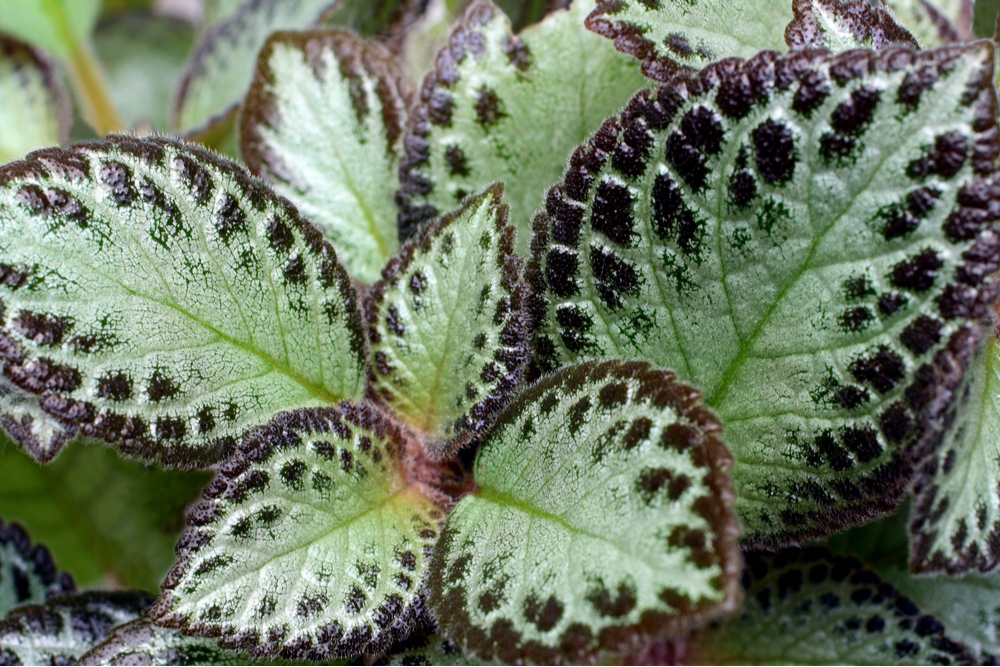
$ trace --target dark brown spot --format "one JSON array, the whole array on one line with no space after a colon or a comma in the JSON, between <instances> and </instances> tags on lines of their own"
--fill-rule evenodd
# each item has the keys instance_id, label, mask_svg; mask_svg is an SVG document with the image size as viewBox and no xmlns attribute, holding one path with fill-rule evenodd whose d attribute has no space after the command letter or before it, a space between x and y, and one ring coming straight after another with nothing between
<instances>
[{"instance_id":1,"label":"dark brown spot","mask_svg":"<svg viewBox=\"0 0 1000 667\"><path fill-rule=\"evenodd\" d=\"M878 347L870 356L860 357L851 364L850 370L855 379L871 386L880 393L884 394L892 390L905 376L906 368L904 360L896 353L888 347L883 345Z\"/></svg>"},{"instance_id":2,"label":"dark brown spot","mask_svg":"<svg viewBox=\"0 0 1000 667\"><path fill-rule=\"evenodd\" d=\"M98 380L97 393L100 397L117 401L129 400L132 397L133 385L131 377L125 373L120 371L113 373L109 372L103 376Z\"/></svg>"},{"instance_id":3,"label":"dark brown spot","mask_svg":"<svg viewBox=\"0 0 1000 667\"><path fill-rule=\"evenodd\" d=\"M769 118L752 132L752 138L755 149L757 169L766 182L773 185L781 185L791 180L798 158L793 131L786 124Z\"/></svg>"},{"instance_id":4,"label":"dark brown spot","mask_svg":"<svg viewBox=\"0 0 1000 667\"><path fill-rule=\"evenodd\" d=\"M894 266L890 278L892 284L899 288L920 292L927 291L932 287L937 276L937 270L943 265L943 261L933 249L927 249L911 259L902 261Z\"/></svg>"},{"instance_id":5,"label":"dark brown spot","mask_svg":"<svg viewBox=\"0 0 1000 667\"><path fill-rule=\"evenodd\" d=\"M610 249L591 247L590 264L595 286L603 302L610 308L618 308L622 306L622 296L634 294L638 288L638 276L633 266L624 260L616 256Z\"/></svg>"},{"instance_id":6,"label":"dark brown spot","mask_svg":"<svg viewBox=\"0 0 1000 667\"><path fill-rule=\"evenodd\" d=\"M497 95L495 90L484 86L478 90L476 95L475 110L479 124L486 128L496 124L501 118L507 115L504 110L502 102Z\"/></svg>"},{"instance_id":7,"label":"dark brown spot","mask_svg":"<svg viewBox=\"0 0 1000 667\"><path fill-rule=\"evenodd\" d=\"M152 402L157 402L174 397L179 393L179 389L171 378L161 369L157 368L153 373L147 384L147 394Z\"/></svg>"},{"instance_id":8,"label":"dark brown spot","mask_svg":"<svg viewBox=\"0 0 1000 667\"><path fill-rule=\"evenodd\" d=\"M610 181L602 181L597 188L592 210L592 225L594 229L602 233L619 246L626 247L631 244L634 235L635 220L633 214L633 208L634 202L631 193L627 187Z\"/></svg>"}]
</instances>

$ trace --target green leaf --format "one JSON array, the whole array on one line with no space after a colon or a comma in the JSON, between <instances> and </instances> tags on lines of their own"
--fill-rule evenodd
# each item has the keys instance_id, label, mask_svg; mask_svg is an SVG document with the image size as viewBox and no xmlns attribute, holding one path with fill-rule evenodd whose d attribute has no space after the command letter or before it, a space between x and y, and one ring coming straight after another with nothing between
<instances>
[{"instance_id":1,"label":"green leaf","mask_svg":"<svg viewBox=\"0 0 1000 667\"><path fill-rule=\"evenodd\" d=\"M545 21L524 31L519 37L512 36L507 18L489 0L475 0L457 23L433 70L424 81L420 102L412 113L401 171L399 231L404 239L414 233L419 225L457 206L468 194L481 191L496 180L504 181L511 222L518 231L516 251L527 254L531 214L544 202L542 188L558 180L568 152L645 84L636 67L614 51L610 44L582 29L583 18L593 3L581 0L569 11L557 11Z\"/></svg>"},{"instance_id":2,"label":"green leaf","mask_svg":"<svg viewBox=\"0 0 1000 667\"><path fill-rule=\"evenodd\" d=\"M691 664L781 664L804 665L827 664L884 665L969 664L973 655L935 617L925 613L912 601L854 559L835 556L823 549L814 548L804 550L792 549L773 554L748 554L744 577L745 603L742 613L717 627L695 636L690 642Z\"/></svg>"},{"instance_id":3,"label":"green leaf","mask_svg":"<svg viewBox=\"0 0 1000 667\"><path fill-rule=\"evenodd\" d=\"M816 48L826 48L837 53L856 48L868 48L879 49L892 44L918 46L916 39L904 28L897 23L891 14L883 8L852 0L799 0L793 4L794 18L785 30L785 39L791 49Z\"/></svg>"},{"instance_id":4,"label":"green leaf","mask_svg":"<svg viewBox=\"0 0 1000 667\"><path fill-rule=\"evenodd\" d=\"M428 0L342 0L328 12L323 21L325 25L342 26L355 32L364 37L372 37L377 36L387 38L390 43L398 43L412 24L422 15L428 4Z\"/></svg>"},{"instance_id":5,"label":"green leaf","mask_svg":"<svg viewBox=\"0 0 1000 667\"><path fill-rule=\"evenodd\" d=\"M644 75L665 83L676 73L706 65L710 62L730 57L750 57L762 50L785 50L784 28L793 18L789 0L758 0L754 2L734 0L599 0L597 8L588 18L586 24L589 29L613 41L621 52L631 54L641 61Z\"/></svg>"},{"instance_id":6,"label":"green leaf","mask_svg":"<svg viewBox=\"0 0 1000 667\"><path fill-rule=\"evenodd\" d=\"M141 618L115 628L102 643L95 646L79 659L79 664L84 665L244 665L249 663L246 656L219 648L215 640L190 637L176 631L152 625L148 618Z\"/></svg>"},{"instance_id":7,"label":"green leaf","mask_svg":"<svg viewBox=\"0 0 1000 667\"><path fill-rule=\"evenodd\" d=\"M726 440L735 458L736 503L749 543L778 545L822 535L892 510L911 476L915 462L936 451L964 372L984 335L983 319L997 291L986 279L1000 262L1000 238L992 225L1000 214L1000 181L995 173L997 106L991 85L993 56L987 42L929 52L895 48L830 56L813 50L784 57L767 51L749 62L725 61L636 97L573 156L563 184L550 191L545 214L538 219L530 277L544 298L532 303L533 317L545 324L534 345L544 368L586 357L643 359L676 371L699 389L726 427Z\"/></svg>"},{"instance_id":8,"label":"green leaf","mask_svg":"<svg viewBox=\"0 0 1000 667\"><path fill-rule=\"evenodd\" d=\"M414 666L423 665L430 666L453 665L457 666L468 665L487 665L492 663L485 662L464 654L448 640L439 635L432 635L420 641L418 646L412 646L403 651L390 654L386 657L386 664L393 666Z\"/></svg>"},{"instance_id":9,"label":"green leaf","mask_svg":"<svg viewBox=\"0 0 1000 667\"><path fill-rule=\"evenodd\" d=\"M17 608L0 622L0 661L4 664L41 665L73 664L95 644L102 641L114 627L138 618L152 602L153 598L144 593L131 591L91 592L51 599L47 604Z\"/></svg>"},{"instance_id":10,"label":"green leaf","mask_svg":"<svg viewBox=\"0 0 1000 667\"><path fill-rule=\"evenodd\" d=\"M61 144L68 140L72 103L53 64L42 54L28 46L0 35L0 99L4 100L0 107L0 164L20 158L34 149Z\"/></svg>"},{"instance_id":11,"label":"green leaf","mask_svg":"<svg viewBox=\"0 0 1000 667\"><path fill-rule=\"evenodd\" d=\"M32 546L30 537L18 523L12 523L6 526L0 521L0 620L13 609L21 605L44 603L47 599L76 592L75 586L71 577L67 573L58 573L48 549L39 544Z\"/></svg>"},{"instance_id":12,"label":"green leaf","mask_svg":"<svg viewBox=\"0 0 1000 667\"><path fill-rule=\"evenodd\" d=\"M676 382L673 374L636 362L591 362L557 371L515 397L481 446L474 466L478 491L462 499L449 518L435 554L428 583L430 605L445 637L480 659L550 664L594 662L602 652L617 653L640 647L651 637L669 637L736 606L740 557L735 547L737 528L730 506L733 491L724 471L732 462L716 435L721 426L701 404L699 393Z\"/></svg>"},{"instance_id":13,"label":"green leaf","mask_svg":"<svg viewBox=\"0 0 1000 667\"><path fill-rule=\"evenodd\" d=\"M373 392L401 419L422 433L436 455L450 454L485 432L520 381L523 366L528 360L528 326L520 258L513 254L514 229L507 224L507 207L501 205L503 186L496 184L483 193L469 198L460 209L420 232L385 269L383 280L376 284L366 307L371 345L370 375Z\"/></svg>"},{"instance_id":14,"label":"green leaf","mask_svg":"<svg viewBox=\"0 0 1000 667\"><path fill-rule=\"evenodd\" d=\"M882 4L892 12L899 23L912 32L923 47L932 48L950 42L968 41L972 39L973 0L882 0Z\"/></svg>"},{"instance_id":15,"label":"green leaf","mask_svg":"<svg viewBox=\"0 0 1000 667\"><path fill-rule=\"evenodd\" d=\"M343 402L338 408L285 413L249 436L234 457L221 466L219 475L204 492L205 500L188 511L188 526L178 545L179 562L163 582L163 593L153 613L157 624L184 629L185 634L220 637L219 645L252 653L324 661L333 656L355 657L362 653L377 653L405 634L420 612L422 582L443 515L431 490L405 474L401 462L407 444L402 430L370 407Z\"/></svg>"},{"instance_id":16,"label":"green leaf","mask_svg":"<svg viewBox=\"0 0 1000 667\"><path fill-rule=\"evenodd\" d=\"M35 46L65 57L70 56L87 41L100 12L101 0L3 0L3 10L0 14L0 31Z\"/></svg>"},{"instance_id":17,"label":"green leaf","mask_svg":"<svg viewBox=\"0 0 1000 667\"><path fill-rule=\"evenodd\" d=\"M238 438L279 411L358 398L363 392L366 348L356 294L332 247L289 205L241 167L197 147L164 139L113 138L106 141L40 152L0 170L0 295L5 306L0 351L4 373L0 403L3 427L41 462L55 457L64 441L77 433L115 444L131 456L187 467L214 462L232 450Z\"/></svg>"},{"instance_id":18,"label":"green leaf","mask_svg":"<svg viewBox=\"0 0 1000 667\"><path fill-rule=\"evenodd\" d=\"M496 4L511 20L514 32L519 33L526 27L541 21L548 14L557 9L567 9L571 4L571 0L497 0Z\"/></svg>"},{"instance_id":19,"label":"green leaf","mask_svg":"<svg viewBox=\"0 0 1000 667\"><path fill-rule=\"evenodd\" d=\"M203 5L203 27L209 28L232 16L243 4L248 4L253 0L204 0Z\"/></svg>"},{"instance_id":20,"label":"green leaf","mask_svg":"<svg viewBox=\"0 0 1000 667\"><path fill-rule=\"evenodd\" d=\"M336 247L349 273L367 284L377 281L382 267L398 250L394 196L398 186L398 155L410 92L392 54L376 44L368 44L348 32L326 31L278 33L265 44L241 120L241 152L252 171L262 175L323 230Z\"/></svg>"},{"instance_id":21,"label":"green leaf","mask_svg":"<svg viewBox=\"0 0 1000 667\"><path fill-rule=\"evenodd\" d=\"M156 592L164 575L175 561L173 549L183 527L183 512L185 505L197 498L198 493L211 477L208 472L166 471L121 459L115 452L105 447L73 444L53 463L42 466L4 439L3 452L0 456L0 516L21 522L38 539L47 545L62 570L70 572L83 587L109 583Z\"/></svg>"}]
</instances>

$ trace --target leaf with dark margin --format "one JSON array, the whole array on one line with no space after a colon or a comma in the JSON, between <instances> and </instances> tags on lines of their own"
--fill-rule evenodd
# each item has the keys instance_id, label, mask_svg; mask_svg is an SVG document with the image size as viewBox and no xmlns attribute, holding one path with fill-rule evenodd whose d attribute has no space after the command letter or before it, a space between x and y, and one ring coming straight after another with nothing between
<instances>
[{"instance_id":1,"label":"leaf with dark margin","mask_svg":"<svg viewBox=\"0 0 1000 667\"><path fill-rule=\"evenodd\" d=\"M188 527L177 546L179 561L163 582L163 594L153 612L155 622L193 635L219 637L219 645L259 656L272 655L323 662L333 656L353 657L382 650L405 634L422 611L422 583L443 516L436 491L408 477L403 464L408 437L395 424L370 407L343 402L336 408L283 413L248 437L203 493L205 500L188 511Z\"/></svg>"},{"instance_id":2,"label":"leaf with dark margin","mask_svg":"<svg viewBox=\"0 0 1000 667\"><path fill-rule=\"evenodd\" d=\"M0 435L0 515L23 524L37 540L45 543L62 570L71 573L83 588L113 580L122 586L156 592L164 575L175 561L173 548L182 530L185 506L196 498L212 475L207 471L185 472L164 470L123 459L111 448L73 443L51 464L42 466Z\"/></svg>"},{"instance_id":3,"label":"leaf with dark margin","mask_svg":"<svg viewBox=\"0 0 1000 667\"><path fill-rule=\"evenodd\" d=\"M104 640L115 626L132 621L142 615L153 601L152 597L144 593L131 591L89 592L51 599L44 605L35 605L17 608L0 622L0 663L29 665L74 664L94 645Z\"/></svg>"},{"instance_id":4,"label":"leaf with dark margin","mask_svg":"<svg viewBox=\"0 0 1000 667\"><path fill-rule=\"evenodd\" d=\"M456 666L469 665L488 665L492 663L482 661L470 655L464 654L451 642L439 635L432 635L427 637L416 646L410 647L405 650L387 655L385 664L392 666L429 666L452 665Z\"/></svg>"},{"instance_id":5,"label":"leaf with dark margin","mask_svg":"<svg viewBox=\"0 0 1000 667\"><path fill-rule=\"evenodd\" d=\"M3 10L0 14L0 32L63 57L70 56L88 40L90 33L100 14L101 0L3 0Z\"/></svg>"},{"instance_id":6,"label":"leaf with dark margin","mask_svg":"<svg viewBox=\"0 0 1000 667\"><path fill-rule=\"evenodd\" d=\"M0 396L3 427L40 461L52 460L66 440L78 434L117 444L125 454L180 467L211 463L228 454L245 432L282 410L321 405L361 396L365 379L366 345L355 291L332 247L285 201L239 166L192 145L167 140L114 137L105 141L37 152L0 170L0 293L4 306L0 343L3 372Z\"/></svg>"},{"instance_id":7,"label":"leaf with dark margin","mask_svg":"<svg viewBox=\"0 0 1000 667\"><path fill-rule=\"evenodd\" d=\"M42 54L29 46L0 35L0 100L4 100L0 107L0 164L22 157L31 150L67 142L71 115L72 103L53 64Z\"/></svg>"},{"instance_id":8,"label":"leaf with dark margin","mask_svg":"<svg viewBox=\"0 0 1000 667\"><path fill-rule=\"evenodd\" d=\"M998 293L991 277L1000 260L998 177L993 166L1000 149L990 47L984 42L922 53L894 47L832 55L810 50L785 57L766 52L749 61L727 60L637 97L572 156L563 184L550 191L545 213L538 218L529 277L543 298L532 302L532 318L545 326L534 342L536 354L547 367L587 357L644 359L677 372L705 393L706 401L726 425L726 441L737 462L732 473L746 539L752 544L780 545L819 536L891 511L918 463L936 450L965 371L985 334L982 321Z\"/></svg>"},{"instance_id":9,"label":"leaf with dark margin","mask_svg":"<svg viewBox=\"0 0 1000 667\"><path fill-rule=\"evenodd\" d=\"M643 74L655 80L665 82L678 72L688 71L728 57L750 57L765 49L784 50L783 29L793 18L789 0L759 0L754 3L732 0L599 0L597 7L587 19L587 28L613 41L619 51L630 54L641 61Z\"/></svg>"},{"instance_id":10,"label":"leaf with dark margin","mask_svg":"<svg viewBox=\"0 0 1000 667\"><path fill-rule=\"evenodd\" d=\"M504 15L488 0L474 0L454 26L447 46L437 56L436 67L425 77L419 102L411 115L400 176L400 238L409 238L420 225L459 205L468 194L481 191L496 180L504 181L511 222L518 231L516 251L526 255L529 239L530 216L543 202L542 189L558 180L568 153L609 115L615 112L645 83L634 64L618 54L610 45L582 28L583 17L594 2L578 0L570 11L558 11L515 38Z\"/></svg>"},{"instance_id":11,"label":"leaf with dark margin","mask_svg":"<svg viewBox=\"0 0 1000 667\"><path fill-rule=\"evenodd\" d=\"M78 660L80 665L237 665L254 664L244 655L220 648L215 640L190 637L173 630L152 625L148 618L141 618L115 628L104 641L91 649Z\"/></svg>"},{"instance_id":12,"label":"leaf with dark margin","mask_svg":"<svg viewBox=\"0 0 1000 667\"><path fill-rule=\"evenodd\" d=\"M48 550L42 544L31 545L31 539L23 527L16 523L5 525L0 519L0 620L13 609L21 605L43 603L50 598L73 593L76 589L72 579L68 574L58 572Z\"/></svg>"},{"instance_id":13,"label":"leaf with dark margin","mask_svg":"<svg viewBox=\"0 0 1000 667\"><path fill-rule=\"evenodd\" d=\"M324 30L315 32L279 33L268 40L261 53L256 75L247 97L241 123L241 152L252 171L268 179L278 193L289 198L309 219L318 224L337 249L340 257L351 275L368 284L376 281L383 266L398 250L394 196L398 186L398 166L400 143L411 93L393 55L379 45L367 43L348 32Z\"/></svg>"},{"instance_id":14,"label":"leaf with dark margin","mask_svg":"<svg viewBox=\"0 0 1000 667\"><path fill-rule=\"evenodd\" d=\"M883 5L892 12L898 22L908 29L925 48L933 48L949 42L958 42L967 41L973 38L972 32L973 0L881 0Z\"/></svg>"},{"instance_id":15,"label":"leaf with dark margin","mask_svg":"<svg viewBox=\"0 0 1000 667\"><path fill-rule=\"evenodd\" d=\"M972 657L968 647L955 640L949 627L943 626L938 618L923 612L921 608L855 559L836 556L821 548L791 549L774 554L749 554L743 578L745 605L740 614L691 638L689 647L691 664L783 664L802 665L825 664L885 665L970 664Z\"/></svg>"},{"instance_id":16,"label":"leaf with dark margin","mask_svg":"<svg viewBox=\"0 0 1000 667\"><path fill-rule=\"evenodd\" d=\"M865 0L797 0L793 5L794 18L785 29L785 40L791 49L816 48L826 48L836 52L857 48L868 48L879 49L894 44L918 47L916 39L904 28L897 23L889 12L880 7L874 7Z\"/></svg>"},{"instance_id":17,"label":"leaf with dark margin","mask_svg":"<svg viewBox=\"0 0 1000 667\"><path fill-rule=\"evenodd\" d=\"M468 198L460 209L421 231L384 270L382 280L373 287L366 309L371 350L369 368L371 390L400 419L424 434L425 441L437 456L448 455L484 434L521 380L522 370L529 357L525 283L521 280L522 262L513 252L514 230L507 222L507 207L501 204L504 188L497 183L483 193Z\"/></svg>"},{"instance_id":18,"label":"leaf with dark margin","mask_svg":"<svg viewBox=\"0 0 1000 667\"><path fill-rule=\"evenodd\" d=\"M676 382L673 374L639 362L590 362L558 370L515 397L480 447L474 467L478 491L463 498L452 513L436 550L428 582L429 602L444 635L462 650L489 661L580 664L643 646L650 637L674 636L736 606L740 558L735 545L737 525L731 510L732 487L724 472L732 461L716 435L722 427L701 403L700 393Z\"/></svg>"}]
</instances>

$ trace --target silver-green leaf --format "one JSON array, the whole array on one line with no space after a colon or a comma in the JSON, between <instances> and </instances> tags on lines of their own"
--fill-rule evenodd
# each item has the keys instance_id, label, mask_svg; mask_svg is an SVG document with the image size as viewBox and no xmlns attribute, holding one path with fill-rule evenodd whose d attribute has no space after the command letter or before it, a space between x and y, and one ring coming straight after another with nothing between
<instances>
[{"instance_id":1,"label":"silver-green leaf","mask_svg":"<svg viewBox=\"0 0 1000 667\"><path fill-rule=\"evenodd\" d=\"M973 0L882 0L882 4L893 13L897 21L913 33L924 48L933 48L949 42L967 41L972 39Z\"/></svg>"},{"instance_id":2,"label":"silver-green leaf","mask_svg":"<svg viewBox=\"0 0 1000 667\"><path fill-rule=\"evenodd\" d=\"M20 158L32 150L65 143L68 137L72 105L53 63L38 51L24 44L0 35L0 100L4 100L0 107L0 164Z\"/></svg>"},{"instance_id":3,"label":"silver-green leaf","mask_svg":"<svg viewBox=\"0 0 1000 667\"><path fill-rule=\"evenodd\" d=\"M59 573L47 548L41 545L32 546L31 539L22 527L16 523L5 525L0 519L0 620L13 609L21 605L40 604L53 597L74 593L75 586L71 577L65 573Z\"/></svg>"},{"instance_id":4,"label":"silver-green leaf","mask_svg":"<svg viewBox=\"0 0 1000 667\"><path fill-rule=\"evenodd\" d=\"M897 23L888 11L865 2L850 0L797 0L793 5L794 18L785 30L785 39L791 49L816 48L826 48L837 53L856 48L868 48L879 49L892 44L918 46L916 39L904 28Z\"/></svg>"},{"instance_id":5,"label":"silver-green leaf","mask_svg":"<svg viewBox=\"0 0 1000 667\"><path fill-rule=\"evenodd\" d=\"M140 618L114 628L105 640L91 649L78 660L80 665L244 665L248 663L247 656L220 648L215 640L187 636L177 631L153 625L148 618Z\"/></svg>"}]
</instances>

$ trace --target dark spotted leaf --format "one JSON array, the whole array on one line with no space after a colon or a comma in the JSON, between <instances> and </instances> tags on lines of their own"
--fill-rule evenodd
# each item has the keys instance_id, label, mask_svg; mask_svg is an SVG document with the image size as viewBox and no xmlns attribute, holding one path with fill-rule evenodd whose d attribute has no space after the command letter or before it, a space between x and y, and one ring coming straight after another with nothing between
<instances>
[{"instance_id":1,"label":"dark spotted leaf","mask_svg":"<svg viewBox=\"0 0 1000 667\"><path fill-rule=\"evenodd\" d=\"M104 641L93 648L80 658L79 664L84 665L239 665L252 664L246 656L220 648L215 640L185 636L177 631L152 625L148 618L140 618L115 628Z\"/></svg>"},{"instance_id":2,"label":"dark spotted leaf","mask_svg":"<svg viewBox=\"0 0 1000 667\"><path fill-rule=\"evenodd\" d=\"M75 592L75 586L69 574L57 572L50 553L43 545L31 545L31 539L22 527L16 523L5 525L0 519L0 620L13 609L21 605L44 603L47 599Z\"/></svg>"},{"instance_id":3,"label":"dark spotted leaf","mask_svg":"<svg viewBox=\"0 0 1000 667\"><path fill-rule=\"evenodd\" d=\"M0 35L0 100L4 100L0 107L0 164L20 158L32 150L67 142L71 116L71 102L52 63L38 51L24 44Z\"/></svg>"},{"instance_id":4,"label":"dark spotted leaf","mask_svg":"<svg viewBox=\"0 0 1000 667\"><path fill-rule=\"evenodd\" d=\"M548 367L586 357L647 359L699 387L726 427L726 441L737 462L733 472L739 514L750 543L775 545L822 535L893 509L919 461L936 450L966 369L985 334L982 322L997 291L987 278L998 266L1000 239L992 224L1000 215L1000 178L995 174L997 103L991 84L993 57L987 42L926 52L897 48L830 55L811 50L783 57L767 52L747 62L728 60L637 97L572 156L563 184L550 191L545 212L536 222L535 254L529 274L545 297L532 305L533 317L544 324L534 347Z\"/></svg>"},{"instance_id":5,"label":"dark spotted leaf","mask_svg":"<svg viewBox=\"0 0 1000 667\"><path fill-rule=\"evenodd\" d=\"M953 637L951 630L873 572L863 568L858 560L833 555L823 549L792 549L769 555L749 554L744 575L745 601L742 613L712 629L696 635L690 642L691 664L781 664L804 665L827 664L884 665L970 664L973 658L968 648Z\"/></svg>"},{"instance_id":6,"label":"dark spotted leaf","mask_svg":"<svg viewBox=\"0 0 1000 667\"><path fill-rule=\"evenodd\" d=\"M321 405L358 397L363 390L366 347L354 290L332 247L290 205L239 166L195 147L169 140L118 137L65 150L45 150L0 170L0 292L4 305L0 344L3 371L0 424L41 462L49 460L77 433L116 444L128 455L183 466L214 462L228 453L243 434L282 409Z\"/></svg>"},{"instance_id":7,"label":"dark spotted leaf","mask_svg":"<svg viewBox=\"0 0 1000 667\"><path fill-rule=\"evenodd\" d=\"M132 621L142 615L153 601L152 597L144 593L119 591L115 592L89 592L52 599L45 604L20 607L0 621L0 663L18 665L59 665L74 664L95 644L103 641L116 626Z\"/></svg>"},{"instance_id":8,"label":"dark spotted leaf","mask_svg":"<svg viewBox=\"0 0 1000 667\"><path fill-rule=\"evenodd\" d=\"M528 358L528 327L520 258L513 254L514 229L507 224L507 207L500 204L504 189L499 184L467 200L462 208L420 232L385 269L382 280L373 288L367 310L371 356L369 370L373 392L403 421L425 434L427 444L439 455L449 454L484 432L520 381L522 369Z\"/></svg>"},{"instance_id":9,"label":"dark spotted leaf","mask_svg":"<svg viewBox=\"0 0 1000 667\"><path fill-rule=\"evenodd\" d=\"M700 67L714 61L729 57L749 57L765 49L784 50L783 29L793 18L790 0L759 0L752 2L728 0L599 0L596 9L587 19L586 27L613 41L619 50L632 55L642 61L642 71L650 78L663 82L679 71Z\"/></svg>"},{"instance_id":10,"label":"dark spotted leaf","mask_svg":"<svg viewBox=\"0 0 1000 667\"><path fill-rule=\"evenodd\" d=\"M793 5L794 18L785 31L785 39L791 49L815 48L826 48L836 52L857 48L868 48L879 49L892 44L918 46L916 39L904 28L898 24L887 10L872 5L865 1L849 0L797 0Z\"/></svg>"},{"instance_id":11,"label":"dark spotted leaf","mask_svg":"<svg viewBox=\"0 0 1000 667\"><path fill-rule=\"evenodd\" d=\"M312 32L280 33L269 40L261 54L256 75L248 95L241 123L241 151L251 170L268 178L278 193L288 197L302 213L318 224L335 246L348 271L362 282L375 283L383 266L398 250L394 196L398 186L399 139L404 127L410 92L393 55L378 45L367 43L347 32L325 30Z\"/></svg>"},{"instance_id":12,"label":"dark spotted leaf","mask_svg":"<svg viewBox=\"0 0 1000 667\"><path fill-rule=\"evenodd\" d=\"M455 207L469 194L481 191L496 180L504 181L511 222L518 231L517 252L526 254L530 238L529 223L532 212L542 204L542 188L558 180L567 154L644 84L634 64L617 54L611 45L581 28L583 20L593 1L579 0L569 12L560 10L515 38L506 17L488 0L474 0L461 17L423 84L419 102L411 115L401 172L399 232L406 239L422 224Z\"/></svg>"},{"instance_id":13,"label":"dark spotted leaf","mask_svg":"<svg viewBox=\"0 0 1000 667\"><path fill-rule=\"evenodd\" d=\"M933 48L949 42L958 42L972 39L973 0L882 0L882 4L892 12L898 22L910 31L924 48Z\"/></svg>"},{"instance_id":14,"label":"dark spotted leaf","mask_svg":"<svg viewBox=\"0 0 1000 667\"><path fill-rule=\"evenodd\" d=\"M444 635L462 650L489 661L579 664L643 646L650 637L671 637L735 606L740 557L735 547L736 525L730 506L733 492L725 471L732 461L716 435L721 426L701 404L699 393L675 381L674 375L639 362L591 362L556 371L516 397L504 411L480 447L475 465L476 492L463 498L451 514L436 551L428 583L429 601Z\"/></svg>"},{"instance_id":15,"label":"dark spotted leaf","mask_svg":"<svg viewBox=\"0 0 1000 667\"><path fill-rule=\"evenodd\" d=\"M64 57L74 56L88 40L90 33L100 14L101 0L4 0L3 10L0 14L0 32L21 40L37 47Z\"/></svg>"},{"instance_id":16,"label":"dark spotted leaf","mask_svg":"<svg viewBox=\"0 0 1000 667\"><path fill-rule=\"evenodd\" d=\"M421 612L423 579L443 514L434 491L405 472L402 459L420 451L395 424L370 407L344 403L335 408L284 413L250 435L205 491L203 501L188 511L188 528L178 544L179 562L166 578L154 615L157 624L184 629L185 634L218 637L221 646L263 655L324 661L334 656L355 657L364 652L377 653L405 634Z\"/></svg>"}]
</instances>

